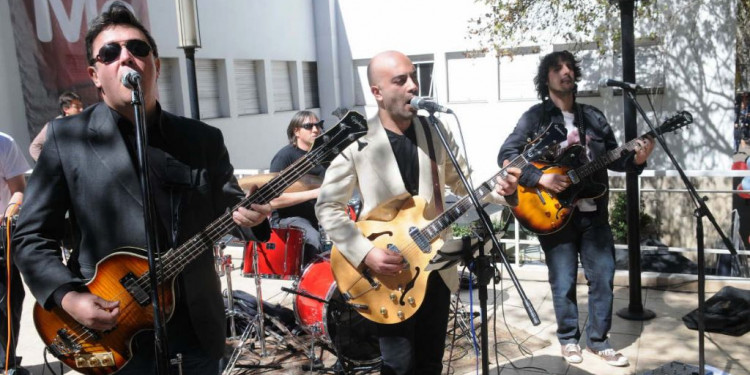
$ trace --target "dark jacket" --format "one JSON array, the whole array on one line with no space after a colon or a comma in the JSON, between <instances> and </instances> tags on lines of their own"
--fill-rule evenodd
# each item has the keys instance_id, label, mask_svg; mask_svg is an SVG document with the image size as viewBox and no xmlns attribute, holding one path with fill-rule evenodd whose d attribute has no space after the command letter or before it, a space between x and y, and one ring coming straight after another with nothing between
<instances>
[{"instance_id":1,"label":"dark jacket","mask_svg":"<svg viewBox=\"0 0 750 375\"><path fill-rule=\"evenodd\" d=\"M502 166L504 160L510 160L521 153L527 144L536 138L552 123L565 124L562 112L552 101L547 100L533 106L522 115L513 131L508 137L499 151L498 160L498 165ZM583 116L583 133L581 138L586 137L587 146L591 151L592 160L618 147L614 134L603 113L593 106L585 104L575 104L581 107L581 112ZM519 181L519 185L527 187L535 187L543 173L531 163L523 168ZM637 166L633 162L633 155L631 154L610 164L608 168L614 171L628 171L641 172L646 165ZM594 181L602 183L609 187L606 169L603 169L593 175ZM609 195L605 194L596 200L597 207L606 209Z\"/></svg>"},{"instance_id":2,"label":"dark jacket","mask_svg":"<svg viewBox=\"0 0 750 375\"><path fill-rule=\"evenodd\" d=\"M55 120L50 124L47 140L29 181L15 236L16 249L15 260L35 298L46 308L54 306L53 292L65 285L80 284L93 276L97 261L123 247L146 248L141 192L135 167L110 108L101 103L87 109L79 115ZM173 223L177 244L181 244L236 204L244 196L235 179L221 132L201 122L180 117L161 111L160 126L169 153L155 152L171 162L152 163L151 168L161 164L165 170L153 172L156 176L177 175L182 188L171 195L174 212L157 216L161 223ZM204 350L213 357L220 356L224 345L225 319L219 279L214 269L212 247L207 245L197 258L188 264L180 276L185 286L183 292L193 326ZM75 254L66 266L60 262L58 240L62 238L65 216L68 211L76 224ZM268 238L270 228L267 223L252 229L260 240ZM152 180L152 187L161 182Z\"/></svg>"}]
</instances>

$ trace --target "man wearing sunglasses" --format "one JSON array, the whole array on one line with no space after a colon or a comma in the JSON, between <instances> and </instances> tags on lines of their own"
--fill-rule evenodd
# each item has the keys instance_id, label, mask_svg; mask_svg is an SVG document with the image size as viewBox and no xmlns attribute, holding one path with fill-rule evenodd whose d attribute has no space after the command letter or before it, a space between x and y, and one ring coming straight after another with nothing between
<instances>
[{"instance_id":1,"label":"man wearing sunglasses","mask_svg":"<svg viewBox=\"0 0 750 375\"><path fill-rule=\"evenodd\" d=\"M307 191L284 193L272 201L271 205L274 210L271 221L274 227L283 228L294 227L302 229L305 234L305 240L303 264L311 263L322 250L320 234L318 228L318 223L314 208L319 191L318 187ZM296 113L292 118L287 129L288 144L278 151L271 161L270 172L280 172L305 155L312 147L315 139L323 133L323 121L319 120L316 114L310 111L304 110ZM307 174L322 178L325 174L326 166L318 165Z\"/></svg>"},{"instance_id":2,"label":"man wearing sunglasses","mask_svg":"<svg viewBox=\"0 0 750 375\"><path fill-rule=\"evenodd\" d=\"M235 205L244 196L235 178L220 131L201 122L176 116L161 110L156 98L160 64L155 40L123 3L116 2L91 22L86 38L89 76L101 95L102 102L91 106L78 115L54 120L50 123L46 142L29 182L26 203L18 221L16 262L37 301L45 308L60 307L78 322L95 332L107 331L125 323L119 319L124 305L89 293L83 283L94 276L97 262L123 247L146 248L142 195L137 171L134 117L130 90L121 83L124 75L132 71L140 73L147 121L148 147L155 233L162 251L179 246ZM214 272L212 247L208 244L186 262L185 269L175 279L174 312L166 325L170 358L182 353L182 374L217 374L225 343L225 319L219 279ZM154 343L152 333L138 335L132 341L133 357L117 374L155 374ZM253 205L251 211L241 208L231 214L235 224L251 228L256 240L267 240L271 229L265 217L271 212L268 205ZM65 215L68 209L76 225L76 251L65 266L57 256Z\"/></svg>"}]
</instances>

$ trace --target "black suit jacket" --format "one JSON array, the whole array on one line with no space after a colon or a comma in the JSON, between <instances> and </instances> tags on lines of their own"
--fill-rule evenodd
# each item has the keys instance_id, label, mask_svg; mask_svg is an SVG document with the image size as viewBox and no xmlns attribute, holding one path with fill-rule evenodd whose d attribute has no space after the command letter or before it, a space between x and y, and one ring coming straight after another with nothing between
<instances>
[{"instance_id":1,"label":"black suit jacket","mask_svg":"<svg viewBox=\"0 0 750 375\"><path fill-rule=\"evenodd\" d=\"M16 246L15 260L34 296L46 309L54 306L53 292L65 284L81 284L93 276L97 262L122 247L146 248L141 191L136 171L124 140L115 122L112 111L103 103L87 108L81 115L54 120L49 126L47 140L29 181L15 236ZM167 169L177 169L177 173L164 170L153 172L158 176L176 175L180 186L171 196L171 213L156 216L168 229L173 222L178 245L182 243L235 205L244 196L235 179L221 132L201 122L176 116L162 111L160 119L161 130L170 154L155 152L170 160L155 163ZM225 336L225 319L219 279L214 269L212 248L206 247L199 257L188 265L180 276L185 287L183 291L192 324L204 350L211 356L219 357L223 349ZM62 238L68 209L76 225L76 252L67 267L61 263L58 241ZM267 239L270 230L267 222L253 230L259 240ZM165 182L152 180L152 186Z\"/></svg>"}]
</instances>

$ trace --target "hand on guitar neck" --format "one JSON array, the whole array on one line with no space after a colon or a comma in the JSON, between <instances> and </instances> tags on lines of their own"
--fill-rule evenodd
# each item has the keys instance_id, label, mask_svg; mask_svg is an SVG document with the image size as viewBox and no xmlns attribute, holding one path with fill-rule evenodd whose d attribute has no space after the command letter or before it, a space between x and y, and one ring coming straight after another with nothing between
<instances>
[{"instance_id":1,"label":"hand on guitar neck","mask_svg":"<svg viewBox=\"0 0 750 375\"><path fill-rule=\"evenodd\" d=\"M635 148L634 163L638 165L644 164L649 156L652 152L654 148L655 144L652 136L648 134L638 139L637 138Z\"/></svg>"}]
</instances>

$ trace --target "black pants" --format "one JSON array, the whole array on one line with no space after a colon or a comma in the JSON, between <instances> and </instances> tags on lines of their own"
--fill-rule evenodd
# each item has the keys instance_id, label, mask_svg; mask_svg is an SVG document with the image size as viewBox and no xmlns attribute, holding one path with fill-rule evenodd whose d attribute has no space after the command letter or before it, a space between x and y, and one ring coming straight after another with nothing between
<instances>
[{"instance_id":1,"label":"black pants","mask_svg":"<svg viewBox=\"0 0 750 375\"><path fill-rule=\"evenodd\" d=\"M11 264L10 297L10 307L11 333L8 332L8 296L6 264L4 258L0 263L2 270L0 273L1 280L0 281L0 309L2 321L0 331L0 363L5 364L6 352L9 352L8 368L13 368L20 365L20 359L16 358L16 349L20 327L20 322L25 294L25 292L20 274L14 264ZM9 335L11 338L10 347L6 348Z\"/></svg>"},{"instance_id":2,"label":"black pants","mask_svg":"<svg viewBox=\"0 0 750 375\"><path fill-rule=\"evenodd\" d=\"M450 292L438 272L432 272L428 279L425 298L420 308L410 319L398 324L378 324L378 333L381 353L383 359L381 374L387 375L396 374L440 374L442 369L442 359L444 352L450 301Z\"/></svg>"}]
</instances>

